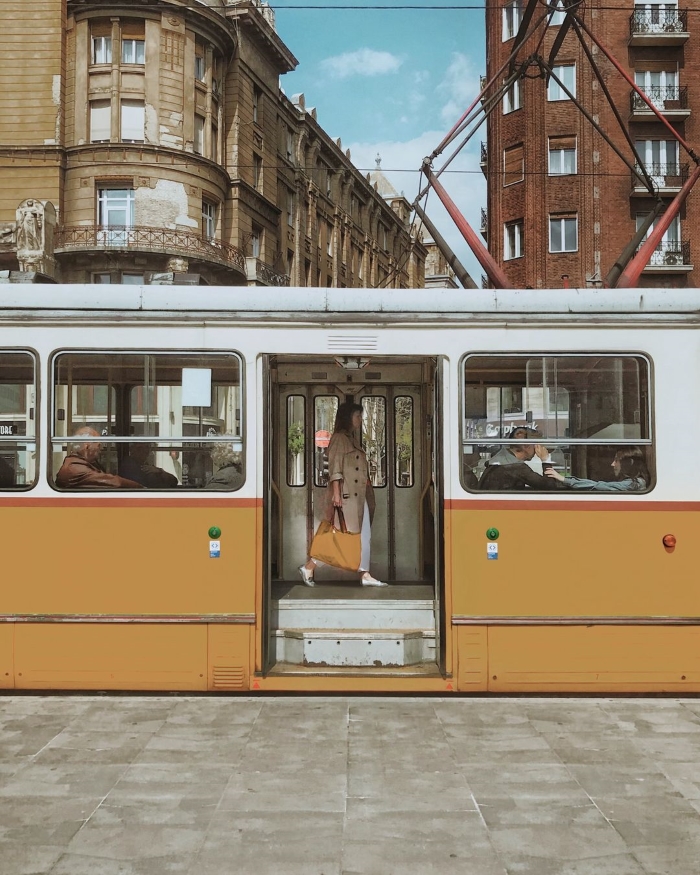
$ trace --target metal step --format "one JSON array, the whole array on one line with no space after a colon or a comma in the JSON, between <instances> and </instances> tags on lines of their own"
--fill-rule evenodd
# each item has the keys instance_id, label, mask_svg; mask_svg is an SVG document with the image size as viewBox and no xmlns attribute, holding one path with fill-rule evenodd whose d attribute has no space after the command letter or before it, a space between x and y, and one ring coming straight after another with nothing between
<instances>
[{"instance_id":1,"label":"metal step","mask_svg":"<svg viewBox=\"0 0 700 875\"><path fill-rule=\"evenodd\" d=\"M435 629L415 629L305 628L278 629L274 632L275 658L277 662L305 666L398 667L435 661Z\"/></svg>"},{"instance_id":2,"label":"metal step","mask_svg":"<svg viewBox=\"0 0 700 875\"><path fill-rule=\"evenodd\" d=\"M345 629L368 630L373 629L410 630L434 628L434 600L381 600L305 599L296 598L272 601L272 626L279 629Z\"/></svg>"}]
</instances>

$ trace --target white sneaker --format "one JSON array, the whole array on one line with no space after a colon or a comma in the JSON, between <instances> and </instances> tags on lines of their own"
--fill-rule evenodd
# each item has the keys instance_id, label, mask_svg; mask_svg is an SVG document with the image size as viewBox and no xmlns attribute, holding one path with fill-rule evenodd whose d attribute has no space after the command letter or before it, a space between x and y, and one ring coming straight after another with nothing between
<instances>
[{"instance_id":1,"label":"white sneaker","mask_svg":"<svg viewBox=\"0 0 700 875\"><path fill-rule=\"evenodd\" d=\"M388 584L376 579L371 576L365 577L363 576L361 579L361 584L364 586L383 587L388 586Z\"/></svg>"},{"instance_id":2,"label":"white sneaker","mask_svg":"<svg viewBox=\"0 0 700 875\"><path fill-rule=\"evenodd\" d=\"M315 586L314 578L312 573L308 571L304 565L300 565L298 569L302 581L306 586L313 587Z\"/></svg>"}]
</instances>

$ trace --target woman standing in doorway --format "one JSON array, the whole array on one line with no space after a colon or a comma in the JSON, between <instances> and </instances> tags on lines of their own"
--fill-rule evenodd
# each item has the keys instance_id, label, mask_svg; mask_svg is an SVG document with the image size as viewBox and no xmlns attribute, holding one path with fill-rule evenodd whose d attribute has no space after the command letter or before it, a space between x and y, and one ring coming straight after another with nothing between
<instances>
[{"instance_id":1,"label":"woman standing in doorway","mask_svg":"<svg viewBox=\"0 0 700 875\"><path fill-rule=\"evenodd\" d=\"M366 455L357 436L362 426L362 407L352 402L345 402L339 406L336 416L334 430L328 448L328 466L329 478L325 509L325 518L330 520L336 507L342 509L348 531L361 533L361 560L359 569L362 586L387 586L369 573L371 540L371 523L375 507L375 502ZM314 573L317 563L312 557L298 568L304 585L314 586Z\"/></svg>"}]
</instances>

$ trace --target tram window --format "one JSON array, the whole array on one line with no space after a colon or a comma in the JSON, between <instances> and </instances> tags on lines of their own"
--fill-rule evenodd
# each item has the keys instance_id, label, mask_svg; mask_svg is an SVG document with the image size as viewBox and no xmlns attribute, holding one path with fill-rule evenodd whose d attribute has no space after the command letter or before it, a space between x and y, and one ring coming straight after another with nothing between
<instances>
[{"instance_id":1,"label":"tram window","mask_svg":"<svg viewBox=\"0 0 700 875\"><path fill-rule=\"evenodd\" d=\"M339 403L337 396L328 395L326 396L315 396L314 401L314 486L319 487L325 487L328 483L328 445L333 432Z\"/></svg>"},{"instance_id":2,"label":"tram window","mask_svg":"<svg viewBox=\"0 0 700 875\"><path fill-rule=\"evenodd\" d=\"M394 449L395 463L395 485L399 487L410 487L414 485L414 456L413 433L413 398L409 396L397 396L394 402L394 437L395 445Z\"/></svg>"},{"instance_id":3,"label":"tram window","mask_svg":"<svg viewBox=\"0 0 700 875\"><path fill-rule=\"evenodd\" d=\"M305 397L300 395L290 395L287 399L287 476L286 481L288 486L305 486Z\"/></svg>"},{"instance_id":4,"label":"tram window","mask_svg":"<svg viewBox=\"0 0 700 875\"><path fill-rule=\"evenodd\" d=\"M52 466L54 483L59 489L92 488L102 489L125 488L169 489L235 490L244 484L241 409L241 363L235 354L78 352L58 353L53 360L53 401Z\"/></svg>"},{"instance_id":5,"label":"tram window","mask_svg":"<svg viewBox=\"0 0 700 875\"><path fill-rule=\"evenodd\" d=\"M385 487L387 483L386 458L386 399L382 396L363 396L361 402L363 410L362 433L363 448L366 454L369 470L369 477L373 487Z\"/></svg>"},{"instance_id":6,"label":"tram window","mask_svg":"<svg viewBox=\"0 0 700 875\"><path fill-rule=\"evenodd\" d=\"M618 495L621 491L648 491L653 485L653 456L648 359L639 355L601 354L549 354L469 355L464 360L462 481L465 488L487 490L541 488L542 481L516 484L503 470L483 480L487 468L521 461L540 475L543 467L538 457L527 459L536 443L548 447L554 469L568 480L554 483L558 496L589 491ZM611 465L618 452L637 462L625 462L621 474ZM624 478L625 469L642 472Z\"/></svg>"},{"instance_id":7,"label":"tram window","mask_svg":"<svg viewBox=\"0 0 700 875\"><path fill-rule=\"evenodd\" d=\"M27 352L1 351L0 356L0 490L26 489L35 485L37 476L37 458L35 438L36 369L34 356Z\"/></svg>"}]
</instances>

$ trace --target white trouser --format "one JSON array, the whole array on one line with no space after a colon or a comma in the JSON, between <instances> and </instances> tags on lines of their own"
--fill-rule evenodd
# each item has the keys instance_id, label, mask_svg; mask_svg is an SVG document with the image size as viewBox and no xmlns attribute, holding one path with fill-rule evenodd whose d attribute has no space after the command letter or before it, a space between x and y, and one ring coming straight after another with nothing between
<instances>
[{"instance_id":1,"label":"white trouser","mask_svg":"<svg viewBox=\"0 0 700 875\"><path fill-rule=\"evenodd\" d=\"M370 516L367 503L366 501L364 507L363 520L361 530L361 560L359 570L361 572L369 572L370 564L371 540L371 529Z\"/></svg>"}]
</instances>

